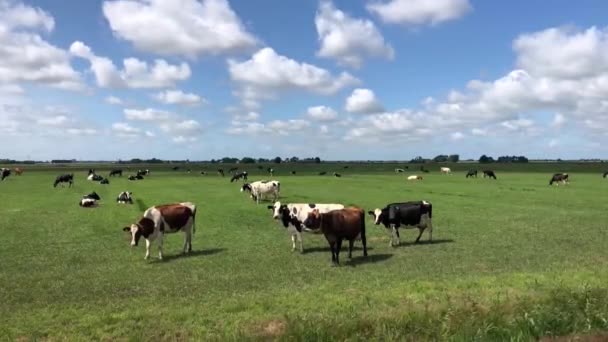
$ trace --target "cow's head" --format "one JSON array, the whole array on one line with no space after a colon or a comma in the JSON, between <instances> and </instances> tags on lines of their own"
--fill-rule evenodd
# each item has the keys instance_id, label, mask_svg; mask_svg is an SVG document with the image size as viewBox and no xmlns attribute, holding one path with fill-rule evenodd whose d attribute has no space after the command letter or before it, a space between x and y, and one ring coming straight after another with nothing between
<instances>
[{"instance_id":1,"label":"cow's head","mask_svg":"<svg viewBox=\"0 0 608 342\"><path fill-rule=\"evenodd\" d=\"M386 216L386 213L381 209L377 208L373 211L368 211L368 214L374 218L374 223L375 225L379 225L383 221Z\"/></svg>"},{"instance_id":2,"label":"cow's head","mask_svg":"<svg viewBox=\"0 0 608 342\"><path fill-rule=\"evenodd\" d=\"M306 219L304 220L303 225L311 229L319 229L321 225L321 215L319 211L319 209L313 209L308 215Z\"/></svg>"},{"instance_id":3,"label":"cow's head","mask_svg":"<svg viewBox=\"0 0 608 342\"><path fill-rule=\"evenodd\" d=\"M280 201L278 201L273 204L274 205L268 205L267 208L272 210L273 214L273 219L277 219L279 218L281 213L281 209L284 207L287 208L287 206L286 205L282 205Z\"/></svg>"},{"instance_id":4,"label":"cow's head","mask_svg":"<svg viewBox=\"0 0 608 342\"><path fill-rule=\"evenodd\" d=\"M250 184L249 183L245 183L241 188L240 190L241 192L246 191L250 192L250 193L252 192L252 188Z\"/></svg>"},{"instance_id":5,"label":"cow's head","mask_svg":"<svg viewBox=\"0 0 608 342\"><path fill-rule=\"evenodd\" d=\"M123 231L131 233L131 244L130 242L131 247L137 246L139 241L142 236L146 238L153 233L154 225L153 221L147 218L142 218L136 223L129 226L123 228Z\"/></svg>"}]
</instances>

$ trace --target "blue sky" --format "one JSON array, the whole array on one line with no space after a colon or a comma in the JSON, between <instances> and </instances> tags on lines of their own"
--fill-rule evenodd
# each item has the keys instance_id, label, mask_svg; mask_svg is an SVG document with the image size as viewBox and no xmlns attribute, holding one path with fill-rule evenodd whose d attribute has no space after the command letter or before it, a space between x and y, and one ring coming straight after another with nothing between
<instances>
[{"instance_id":1,"label":"blue sky","mask_svg":"<svg viewBox=\"0 0 608 342\"><path fill-rule=\"evenodd\" d=\"M0 0L0 157L23 159L76 158L80 159L157 158L198 160L224 157L319 156L324 159L399 159L457 153L468 159L482 155L522 154L536 158L608 157L602 146L608 139L608 33L605 16L608 5L605 1L485 1L465 0L265 1L187 0L30 1Z\"/></svg>"}]
</instances>

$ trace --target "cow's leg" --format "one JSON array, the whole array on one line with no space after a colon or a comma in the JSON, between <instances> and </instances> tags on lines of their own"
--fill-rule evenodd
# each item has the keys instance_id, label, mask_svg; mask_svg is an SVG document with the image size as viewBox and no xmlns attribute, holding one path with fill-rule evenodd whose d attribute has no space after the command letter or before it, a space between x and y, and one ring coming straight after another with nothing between
<instances>
[{"instance_id":1,"label":"cow's leg","mask_svg":"<svg viewBox=\"0 0 608 342\"><path fill-rule=\"evenodd\" d=\"M395 229L397 240L397 246L401 245L400 244L400 238L399 227L396 226Z\"/></svg>"},{"instance_id":2,"label":"cow's leg","mask_svg":"<svg viewBox=\"0 0 608 342\"><path fill-rule=\"evenodd\" d=\"M332 266L336 266L337 265L336 250L336 242L334 241L330 241L328 240L330 246L332 258Z\"/></svg>"},{"instance_id":3,"label":"cow's leg","mask_svg":"<svg viewBox=\"0 0 608 342\"><path fill-rule=\"evenodd\" d=\"M163 242L164 234L161 232L158 237L158 243L159 259L162 260L163 258Z\"/></svg>"},{"instance_id":4,"label":"cow's leg","mask_svg":"<svg viewBox=\"0 0 608 342\"><path fill-rule=\"evenodd\" d=\"M299 241L300 249L300 253L304 253L303 248L303 244L302 233L300 232L297 233L297 238Z\"/></svg>"},{"instance_id":5,"label":"cow's leg","mask_svg":"<svg viewBox=\"0 0 608 342\"><path fill-rule=\"evenodd\" d=\"M419 226L419 235L415 241L415 243L418 243L425 229L426 228L420 228Z\"/></svg>"},{"instance_id":6,"label":"cow's leg","mask_svg":"<svg viewBox=\"0 0 608 342\"><path fill-rule=\"evenodd\" d=\"M349 251L348 258L351 259L352 259L352 252L354 244L354 239L350 239L352 240L349 240Z\"/></svg>"},{"instance_id":7,"label":"cow's leg","mask_svg":"<svg viewBox=\"0 0 608 342\"><path fill-rule=\"evenodd\" d=\"M339 254L341 250L342 242L342 238L338 238L337 240L336 247L336 264L339 265Z\"/></svg>"},{"instance_id":8,"label":"cow's leg","mask_svg":"<svg viewBox=\"0 0 608 342\"><path fill-rule=\"evenodd\" d=\"M296 250L296 234L292 234L291 238L292 240L292 252Z\"/></svg>"},{"instance_id":9,"label":"cow's leg","mask_svg":"<svg viewBox=\"0 0 608 342\"><path fill-rule=\"evenodd\" d=\"M147 239L145 240L146 242L146 251L145 258L146 260L149 259L150 253L151 241Z\"/></svg>"}]
</instances>

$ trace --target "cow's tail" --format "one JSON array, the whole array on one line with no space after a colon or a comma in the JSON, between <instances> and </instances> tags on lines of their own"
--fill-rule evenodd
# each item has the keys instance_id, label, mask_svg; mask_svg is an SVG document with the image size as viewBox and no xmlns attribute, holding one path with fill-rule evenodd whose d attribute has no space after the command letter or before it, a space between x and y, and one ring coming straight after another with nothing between
<instances>
[{"instance_id":1,"label":"cow's tail","mask_svg":"<svg viewBox=\"0 0 608 342\"><path fill-rule=\"evenodd\" d=\"M362 244L364 252L364 256L367 256L367 245L366 238L365 219L365 212L362 208L360 211L360 224L361 234L360 232Z\"/></svg>"}]
</instances>

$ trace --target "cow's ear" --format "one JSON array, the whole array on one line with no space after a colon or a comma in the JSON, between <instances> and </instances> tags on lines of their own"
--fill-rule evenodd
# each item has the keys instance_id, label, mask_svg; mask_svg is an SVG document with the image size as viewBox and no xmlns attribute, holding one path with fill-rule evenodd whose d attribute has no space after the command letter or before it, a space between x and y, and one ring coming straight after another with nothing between
<instances>
[{"instance_id":1,"label":"cow's ear","mask_svg":"<svg viewBox=\"0 0 608 342\"><path fill-rule=\"evenodd\" d=\"M374 216L375 216L375 213L372 211L368 211L368 214Z\"/></svg>"},{"instance_id":2,"label":"cow's ear","mask_svg":"<svg viewBox=\"0 0 608 342\"><path fill-rule=\"evenodd\" d=\"M125 231L126 232L131 230L131 228L129 227L123 227L123 231Z\"/></svg>"}]
</instances>

